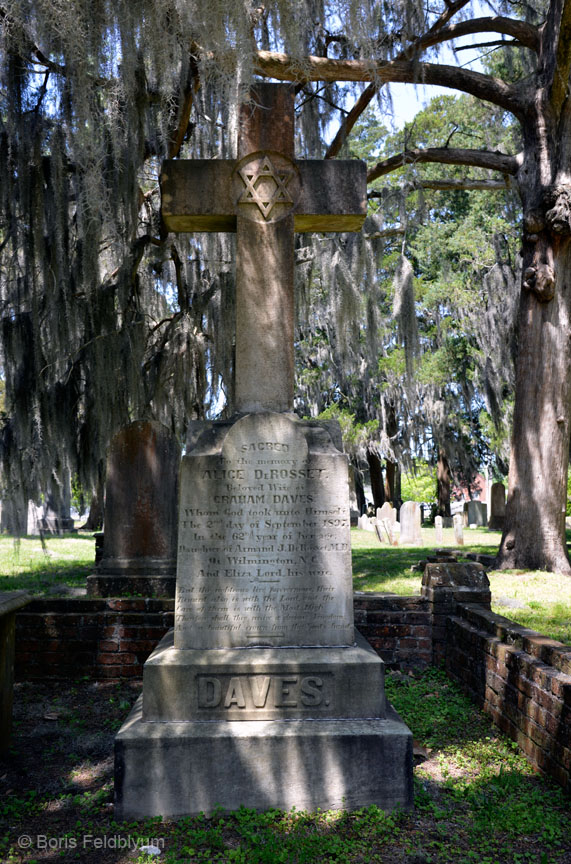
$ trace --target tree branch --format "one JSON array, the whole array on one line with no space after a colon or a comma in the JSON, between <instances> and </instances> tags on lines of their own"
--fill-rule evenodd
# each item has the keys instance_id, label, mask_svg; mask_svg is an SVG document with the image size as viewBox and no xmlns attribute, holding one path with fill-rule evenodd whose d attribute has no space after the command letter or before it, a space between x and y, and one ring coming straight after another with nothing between
<instances>
[{"instance_id":1,"label":"tree branch","mask_svg":"<svg viewBox=\"0 0 571 864\"><path fill-rule=\"evenodd\" d=\"M433 34L429 33L419 39L411 48L416 48L416 55L421 50L467 35L483 32L493 32L510 36L526 47L538 52L540 47L540 32L538 28L526 22L500 16L493 16L473 19L452 24ZM414 55L409 54L409 59Z\"/></svg>"},{"instance_id":2,"label":"tree branch","mask_svg":"<svg viewBox=\"0 0 571 864\"><path fill-rule=\"evenodd\" d=\"M406 228L402 226L398 226L393 228L385 229L369 234L363 235L364 239L380 239L387 238L404 235L406 232Z\"/></svg>"},{"instance_id":3,"label":"tree branch","mask_svg":"<svg viewBox=\"0 0 571 864\"><path fill-rule=\"evenodd\" d=\"M377 87L385 83L408 83L434 85L456 89L502 107L522 119L526 105L520 88L516 85L509 85L497 78L469 70L447 65L397 61L372 62L353 60L337 60L313 56L308 56L303 63L292 60L287 54L265 51L257 51L255 57L255 73L283 81L318 80L330 82L343 81L373 81Z\"/></svg>"},{"instance_id":4,"label":"tree branch","mask_svg":"<svg viewBox=\"0 0 571 864\"><path fill-rule=\"evenodd\" d=\"M420 188L438 191L496 191L505 190L509 184L506 174L506 179L500 180L468 178L458 179L449 178L437 180L419 179L404 185L410 187L410 192ZM367 195L367 199L382 198L389 192L394 192L393 188L379 190L375 189L370 190Z\"/></svg>"},{"instance_id":5,"label":"tree branch","mask_svg":"<svg viewBox=\"0 0 571 864\"><path fill-rule=\"evenodd\" d=\"M178 156L188 130L190 116L194 101L194 97L200 86L200 79L198 73L198 67L194 53L191 54L189 72L187 81L182 98L182 106L179 121L177 127L171 133L169 137L168 158L172 159Z\"/></svg>"},{"instance_id":6,"label":"tree branch","mask_svg":"<svg viewBox=\"0 0 571 864\"><path fill-rule=\"evenodd\" d=\"M516 174L521 164L521 156L514 157L497 152L481 151L458 148L433 148L421 149L417 148L403 152L380 162L367 173L367 183L371 182L379 177L389 173L406 164L417 163L436 163L460 165L467 165L499 171L505 174Z\"/></svg>"},{"instance_id":7,"label":"tree branch","mask_svg":"<svg viewBox=\"0 0 571 864\"><path fill-rule=\"evenodd\" d=\"M358 119L370 103L379 88L377 84L370 84L361 94L359 98L341 125L324 158L332 158L337 155ZM429 30L426 36L441 30L453 16L458 11L466 5L469 0L457 0L453 3L447 3L445 9ZM398 55L396 59L407 59L412 46L410 46Z\"/></svg>"}]
</instances>

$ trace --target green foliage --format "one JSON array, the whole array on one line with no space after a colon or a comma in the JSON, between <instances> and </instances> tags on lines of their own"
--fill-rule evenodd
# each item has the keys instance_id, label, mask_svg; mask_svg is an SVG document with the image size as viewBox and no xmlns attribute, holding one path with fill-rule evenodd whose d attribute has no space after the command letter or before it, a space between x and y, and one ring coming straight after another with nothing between
<instances>
[{"instance_id":1,"label":"green foliage","mask_svg":"<svg viewBox=\"0 0 571 864\"><path fill-rule=\"evenodd\" d=\"M404 501L408 500L429 503L436 500L436 467L423 460L416 460L410 472L405 472L401 478L401 496Z\"/></svg>"}]
</instances>

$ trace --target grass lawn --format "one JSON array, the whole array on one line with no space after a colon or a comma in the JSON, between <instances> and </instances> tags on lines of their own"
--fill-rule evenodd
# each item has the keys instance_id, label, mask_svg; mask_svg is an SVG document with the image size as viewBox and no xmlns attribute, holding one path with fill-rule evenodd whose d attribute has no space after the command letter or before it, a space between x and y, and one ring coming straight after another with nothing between
<instances>
[{"instance_id":1,"label":"grass lawn","mask_svg":"<svg viewBox=\"0 0 571 864\"><path fill-rule=\"evenodd\" d=\"M541 571L493 571L488 574L492 592L492 611L559 641L571 645L571 578L557 574ZM375 534L357 529L351 530L354 590L364 592L385 592L403 595L420 594L421 574L410 570L411 566L434 552L436 545L434 528L423 526L422 532L425 543L423 547L391 547L378 541ZM454 529L444 529L441 548L460 549L465 553L472 552L494 555L499 546L502 532L464 529L464 548L454 546ZM567 531L568 539L571 540L571 532Z\"/></svg>"},{"instance_id":2,"label":"grass lawn","mask_svg":"<svg viewBox=\"0 0 571 864\"><path fill-rule=\"evenodd\" d=\"M415 809L410 813L385 813L373 805L357 811L300 812L271 810L258 814L248 810L178 820L116 823L113 814L113 737L141 688L139 682L106 683L70 682L56 688L47 682L17 684L15 698L15 732L11 754L0 765L0 861L12 864L55 862L90 864L207 864L430 864L567 864L571 859L571 810L565 792L536 774L510 741L504 738L441 671L431 668L417 678L396 674L387 675L386 692L416 738ZM134 850L152 839L159 842L162 855L155 859Z\"/></svg>"},{"instance_id":3,"label":"grass lawn","mask_svg":"<svg viewBox=\"0 0 571 864\"><path fill-rule=\"evenodd\" d=\"M7 535L0 535L0 591L25 589L34 594L42 594L57 590L62 586L75 587L85 587L86 577L94 570L95 543L93 534L88 532L60 537L48 537L42 542L39 537L24 537L19 540Z\"/></svg>"},{"instance_id":4,"label":"grass lawn","mask_svg":"<svg viewBox=\"0 0 571 864\"><path fill-rule=\"evenodd\" d=\"M34 594L57 594L68 588L82 589L86 578L94 569L95 542L92 533L86 533L46 538L43 544L38 537L23 538L18 541L6 535L0 535L0 590L26 589ZM571 644L571 579L553 573L521 571L496 571L489 574L492 590L494 611L560 641ZM408 595L420 594L421 573L409 571L413 564L433 553L436 546L434 528L423 527L424 547L391 547L378 541L375 534L357 529L351 530L354 590L368 592L384 592ZM464 533L465 543L462 551L494 554L500 543L500 532L467 529ZM442 548L455 548L453 529L444 529Z\"/></svg>"}]
</instances>

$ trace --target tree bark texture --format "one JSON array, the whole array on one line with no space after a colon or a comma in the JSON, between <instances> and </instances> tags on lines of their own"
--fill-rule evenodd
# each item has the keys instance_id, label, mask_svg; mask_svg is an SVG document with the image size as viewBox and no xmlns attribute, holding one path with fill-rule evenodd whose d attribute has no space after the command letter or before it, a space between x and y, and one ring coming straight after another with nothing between
<instances>
[{"instance_id":1,"label":"tree bark texture","mask_svg":"<svg viewBox=\"0 0 571 864\"><path fill-rule=\"evenodd\" d=\"M544 569L571 575L571 568L565 540L565 511L571 425L571 181L569 145L558 137L570 126L571 114L568 104L555 122L547 98L539 94L529 123L524 126L525 146L520 182L524 207L523 273L520 299L515 403L505 524L496 564L499 568Z\"/></svg>"},{"instance_id":2,"label":"tree bark texture","mask_svg":"<svg viewBox=\"0 0 571 864\"><path fill-rule=\"evenodd\" d=\"M98 482L97 487L92 496L90 504L89 514L83 528L87 530L98 531L103 528L104 518L104 479L101 477Z\"/></svg>"},{"instance_id":3,"label":"tree bark texture","mask_svg":"<svg viewBox=\"0 0 571 864\"><path fill-rule=\"evenodd\" d=\"M394 505L395 495L395 484L396 464L388 459L387 458L385 466L385 482L384 486L385 490L385 499Z\"/></svg>"},{"instance_id":4,"label":"tree bark texture","mask_svg":"<svg viewBox=\"0 0 571 864\"><path fill-rule=\"evenodd\" d=\"M501 569L515 568L542 569L571 574L571 569L565 541L565 512L569 450L571 402L571 245L567 238L552 245L555 268L555 295L548 303L541 303L532 291L522 288L519 317L519 349L517 363L516 392L505 524L496 566Z\"/></svg>"},{"instance_id":5,"label":"tree bark texture","mask_svg":"<svg viewBox=\"0 0 571 864\"><path fill-rule=\"evenodd\" d=\"M373 502L375 509L380 508L385 503L385 499L383 479L382 464L380 459L376 452L367 449L367 460L369 467L372 493L373 497Z\"/></svg>"},{"instance_id":6,"label":"tree bark texture","mask_svg":"<svg viewBox=\"0 0 571 864\"><path fill-rule=\"evenodd\" d=\"M437 469L437 511L438 515L447 517L451 516L450 504L451 484L451 475L449 463L443 449L438 448Z\"/></svg>"}]
</instances>

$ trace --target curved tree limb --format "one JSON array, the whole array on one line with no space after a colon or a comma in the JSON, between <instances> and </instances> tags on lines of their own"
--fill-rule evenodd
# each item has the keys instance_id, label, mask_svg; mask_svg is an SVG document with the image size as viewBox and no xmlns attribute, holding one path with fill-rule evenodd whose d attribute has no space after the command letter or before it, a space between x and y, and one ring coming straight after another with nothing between
<instances>
[{"instance_id":1,"label":"curved tree limb","mask_svg":"<svg viewBox=\"0 0 571 864\"><path fill-rule=\"evenodd\" d=\"M493 32L513 37L518 42L538 53L540 46L540 29L526 22L501 16L492 16L473 19L454 23L433 33L429 32L410 47L414 54L408 53L409 58L418 54L418 51L467 35L471 35L482 32Z\"/></svg>"},{"instance_id":2,"label":"curved tree limb","mask_svg":"<svg viewBox=\"0 0 571 864\"><path fill-rule=\"evenodd\" d=\"M325 158L332 158L337 155L358 119L371 102L378 89L377 84L369 84L361 94L359 98L349 113L344 119L334 139L328 149ZM426 34L427 36L442 29L458 11L466 5L470 0L458 0L446 4L445 9ZM396 59L407 59L410 47L399 54Z\"/></svg>"},{"instance_id":3,"label":"curved tree limb","mask_svg":"<svg viewBox=\"0 0 571 864\"><path fill-rule=\"evenodd\" d=\"M407 184L411 191L419 188L440 191L495 191L506 190L507 184L506 179L499 180L487 179L467 178L457 179L449 178L436 180L430 179L419 179ZM383 198L387 193L387 189L381 190L374 189L369 191L367 195L368 199L379 198ZM388 190L394 192L394 188Z\"/></svg>"},{"instance_id":4,"label":"curved tree limb","mask_svg":"<svg viewBox=\"0 0 571 864\"><path fill-rule=\"evenodd\" d=\"M409 83L435 85L460 90L481 99L498 105L521 119L527 102L520 87L508 84L497 78L462 68L441 64L418 63L409 61L392 61L370 62L355 60L337 60L309 55L302 64L294 60L288 55L276 52L257 51L255 57L255 72L261 76L274 78L281 81L318 80L330 82L343 81L371 81L378 85L386 83Z\"/></svg>"},{"instance_id":5,"label":"curved tree limb","mask_svg":"<svg viewBox=\"0 0 571 864\"><path fill-rule=\"evenodd\" d=\"M511 156L497 152L482 151L459 148L429 148L423 149L418 148L408 150L380 162L367 173L367 182L371 182L379 177L389 173L406 164L417 163L436 163L460 165L467 165L499 171L505 174L515 175L519 169L521 162L521 156Z\"/></svg>"}]
</instances>

